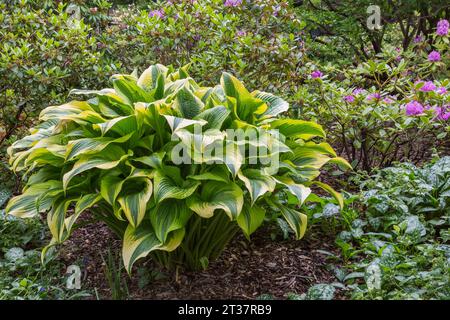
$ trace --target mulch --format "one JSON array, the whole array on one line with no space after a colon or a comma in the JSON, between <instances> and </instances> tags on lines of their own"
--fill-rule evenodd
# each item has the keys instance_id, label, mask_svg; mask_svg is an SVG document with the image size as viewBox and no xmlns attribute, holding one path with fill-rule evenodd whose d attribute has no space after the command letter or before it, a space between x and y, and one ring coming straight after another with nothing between
<instances>
[{"instance_id":1,"label":"mulch","mask_svg":"<svg viewBox=\"0 0 450 320\"><path fill-rule=\"evenodd\" d=\"M337 249L333 247L334 239L313 231L300 241L278 239L274 241L270 237L270 230L261 227L253 236L250 243L241 235L235 237L218 260L211 262L207 270L198 272L190 272L181 270L173 271L162 270L149 259L136 263L131 279L124 272L123 277L127 284L130 299L254 299L262 295L270 295L275 299L286 299L289 293L301 294L306 292L312 285L320 283L331 283L337 280L328 268L327 254L320 250L337 253ZM111 291L105 276L105 264L102 256L106 259L108 248L118 253L120 252L121 243L104 224L99 222L75 230L72 236L63 246L59 256L66 265L77 263L83 271L82 288L97 293L91 298L111 299ZM142 270L149 270L153 275L151 281L143 287L139 278Z\"/></svg>"}]
</instances>

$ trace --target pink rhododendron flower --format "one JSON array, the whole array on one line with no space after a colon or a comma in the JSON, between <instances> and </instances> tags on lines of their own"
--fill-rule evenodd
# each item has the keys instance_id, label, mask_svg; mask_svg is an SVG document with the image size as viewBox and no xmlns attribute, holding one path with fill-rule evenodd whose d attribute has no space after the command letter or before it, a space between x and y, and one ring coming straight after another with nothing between
<instances>
[{"instance_id":1,"label":"pink rhododendron flower","mask_svg":"<svg viewBox=\"0 0 450 320\"><path fill-rule=\"evenodd\" d=\"M311 77L314 79L319 78L323 76L323 73L321 72L322 71L316 70L311 73Z\"/></svg>"},{"instance_id":2,"label":"pink rhododendron flower","mask_svg":"<svg viewBox=\"0 0 450 320\"><path fill-rule=\"evenodd\" d=\"M372 93L367 96L367 100L370 101L377 100L381 99L381 94L377 92L373 93Z\"/></svg>"},{"instance_id":3,"label":"pink rhododendron flower","mask_svg":"<svg viewBox=\"0 0 450 320\"><path fill-rule=\"evenodd\" d=\"M405 107L406 115L411 116L413 116L421 114L424 112L424 108L422 104L419 102L414 100L408 103L407 103Z\"/></svg>"},{"instance_id":4,"label":"pink rhododendron flower","mask_svg":"<svg viewBox=\"0 0 450 320\"><path fill-rule=\"evenodd\" d=\"M348 103L353 103L355 101L355 97L352 95L348 95L344 97L343 100Z\"/></svg>"},{"instance_id":5,"label":"pink rhododendron flower","mask_svg":"<svg viewBox=\"0 0 450 320\"><path fill-rule=\"evenodd\" d=\"M441 57L439 52L437 51L432 51L428 56L428 60L431 62L436 62L441 60Z\"/></svg>"},{"instance_id":6,"label":"pink rhododendron flower","mask_svg":"<svg viewBox=\"0 0 450 320\"><path fill-rule=\"evenodd\" d=\"M357 88L353 90L353 94L357 95L365 92L365 89L361 88Z\"/></svg>"},{"instance_id":7,"label":"pink rhododendron flower","mask_svg":"<svg viewBox=\"0 0 450 320\"><path fill-rule=\"evenodd\" d=\"M438 88L436 92L441 95L443 95L447 94L448 91L447 90L445 87L441 87L439 88Z\"/></svg>"},{"instance_id":8,"label":"pink rhododendron flower","mask_svg":"<svg viewBox=\"0 0 450 320\"><path fill-rule=\"evenodd\" d=\"M163 9L159 9L157 10L153 10L149 12L149 17L153 17L164 18L165 14L165 13Z\"/></svg>"},{"instance_id":9,"label":"pink rhododendron flower","mask_svg":"<svg viewBox=\"0 0 450 320\"><path fill-rule=\"evenodd\" d=\"M224 5L224 6L229 7L236 7L241 5L242 4L242 0L225 0Z\"/></svg>"},{"instance_id":10,"label":"pink rhododendron flower","mask_svg":"<svg viewBox=\"0 0 450 320\"><path fill-rule=\"evenodd\" d=\"M448 34L449 30L449 21L444 19L438 22L437 27L436 34L440 36L445 36Z\"/></svg>"},{"instance_id":11,"label":"pink rhododendron flower","mask_svg":"<svg viewBox=\"0 0 450 320\"><path fill-rule=\"evenodd\" d=\"M436 90L437 88L432 81L426 81L424 84L419 90L423 92L428 92Z\"/></svg>"},{"instance_id":12,"label":"pink rhododendron flower","mask_svg":"<svg viewBox=\"0 0 450 320\"><path fill-rule=\"evenodd\" d=\"M389 104L393 103L395 100L395 98L391 96L387 96L389 97L385 97L383 100L384 103Z\"/></svg>"},{"instance_id":13,"label":"pink rhododendron flower","mask_svg":"<svg viewBox=\"0 0 450 320\"><path fill-rule=\"evenodd\" d=\"M447 121L450 117L450 113L449 106L445 107L437 107L434 109L436 116L437 119Z\"/></svg>"}]
</instances>

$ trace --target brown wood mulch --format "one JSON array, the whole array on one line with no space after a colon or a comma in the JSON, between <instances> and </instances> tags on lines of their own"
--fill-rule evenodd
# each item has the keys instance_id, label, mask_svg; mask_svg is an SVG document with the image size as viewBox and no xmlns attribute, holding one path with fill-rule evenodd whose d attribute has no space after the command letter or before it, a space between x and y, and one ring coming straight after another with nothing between
<instances>
[{"instance_id":1,"label":"brown wood mulch","mask_svg":"<svg viewBox=\"0 0 450 320\"><path fill-rule=\"evenodd\" d=\"M331 271L327 270L327 255L320 250L337 253L337 249L333 247L334 239L311 232L301 241L270 239L269 230L262 228L253 235L250 243L240 234L230 243L219 259L211 263L206 271L194 272L181 271L175 272L161 270L149 260L137 263L131 279L124 272L123 277L127 284L130 299L254 299L267 294L276 299L286 299L289 293L301 294L306 292L312 285L320 283L330 283L337 281ZM96 293L92 298L111 299L111 291L105 276L105 265L102 256L106 259L108 248L120 253L121 242L101 223L96 223L76 230L63 247L60 254L66 265L77 263L83 271L82 287ZM139 286L139 268L153 273L152 280L145 287Z\"/></svg>"}]
</instances>

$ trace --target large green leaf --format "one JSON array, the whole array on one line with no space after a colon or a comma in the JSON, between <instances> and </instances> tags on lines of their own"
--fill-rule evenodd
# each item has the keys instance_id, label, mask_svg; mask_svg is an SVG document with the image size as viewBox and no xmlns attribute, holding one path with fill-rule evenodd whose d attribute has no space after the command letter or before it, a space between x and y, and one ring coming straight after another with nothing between
<instances>
[{"instance_id":1,"label":"large green leaf","mask_svg":"<svg viewBox=\"0 0 450 320\"><path fill-rule=\"evenodd\" d=\"M259 197L263 196L265 193L270 192L270 193L274 191L276 184L275 180L270 176L266 174L262 171L257 169L247 169L238 172L239 179L243 181L246 187L249 192L251 199L251 206L257 201Z\"/></svg>"},{"instance_id":2,"label":"large green leaf","mask_svg":"<svg viewBox=\"0 0 450 320\"><path fill-rule=\"evenodd\" d=\"M139 259L148 255L152 251L158 249L161 244L156 235L151 225L150 221L145 220L138 226L140 227L135 228L130 224L127 228L124 235L122 251L122 255L125 267L128 273L131 273L131 269L135 261Z\"/></svg>"},{"instance_id":3,"label":"large green leaf","mask_svg":"<svg viewBox=\"0 0 450 320\"><path fill-rule=\"evenodd\" d=\"M75 140L70 141L67 146L66 157L65 155L67 161L79 155L84 154L92 154L100 152L110 144L113 143L122 143L128 141L134 133L129 134L124 136L116 139L108 137L86 138Z\"/></svg>"},{"instance_id":4,"label":"large green leaf","mask_svg":"<svg viewBox=\"0 0 450 320\"><path fill-rule=\"evenodd\" d=\"M281 209L282 214L285 219L294 232L296 236L297 239L301 239L303 237L306 230L307 224L307 217L306 215L295 210L284 206L282 206Z\"/></svg>"},{"instance_id":5,"label":"large green leaf","mask_svg":"<svg viewBox=\"0 0 450 320\"><path fill-rule=\"evenodd\" d=\"M230 182L228 170L222 165L216 165L209 171L201 173L196 175L191 175L187 178L199 181L217 181L225 183L229 183Z\"/></svg>"},{"instance_id":6,"label":"large green leaf","mask_svg":"<svg viewBox=\"0 0 450 320\"><path fill-rule=\"evenodd\" d=\"M127 75L114 75L112 78L113 85L115 90L119 96L127 102L127 104L132 105L138 102L150 102L154 100L153 95L141 88L137 83L137 79L131 76Z\"/></svg>"},{"instance_id":7,"label":"large green leaf","mask_svg":"<svg viewBox=\"0 0 450 320\"><path fill-rule=\"evenodd\" d=\"M241 213L237 218L237 222L240 227L243 231L248 240L250 239L250 235L263 223L265 215L265 210L257 206L251 206L248 204L244 205Z\"/></svg>"},{"instance_id":8,"label":"large green leaf","mask_svg":"<svg viewBox=\"0 0 450 320\"><path fill-rule=\"evenodd\" d=\"M301 184L298 184L294 182L291 178L285 176L281 176L275 178L277 182L278 183L283 185L287 187L290 193L297 197L299 206L300 204L301 206L311 193L311 189Z\"/></svg>"},{"instance_id":9,"label":"large green leaf","mask_svg":"<svg viewBox=\"0 0 450 320\"><path fill-rule=\"evenodd\" d=\"M100 123L95 124L94 127L100 129L102 135L104 135L111 130L112 131L117 133L122 136L125 136L132 133L136 132L138 129L138 122L135 115L130 115L128 116L117 117L111 120Z\"/></svg>"},{"instance_id":10,"label":"large green leaf","mask_svg":"<svg viewBox=\"0 0 450 320\"><path fill-rule=\"evenodd\" d=\"M281 98L266 92L256 91L252 93L255 97L260 99L264 101L268 105L268 109L261 115L264 117L274 117L281 113L288 111L289 107L289 105L285 100Z\"/></svg>"},{"instance_id":11,"label":"large green leaf","mask_svg":"<svg viewBox=\"0 0 450 320\"><path fill-rule=\"evenodd\" d=\"M173 177L169 176L166 172L159 170L155 172L154 181L154 187L155 201L158 203L166 199L184 199L188 197L194 193L201 182L193 181L193 180L184 181L181 185L174 180Z\"/></svg>"},{"instance_id":12,"label":"large green leaf","mask_svg":"<svg viewBox=\"0 0 450 320\"><path fill-rule=\"evenodd\" d=\"M176 117L168 115L164 115L164 117L169 125L173 133L180 129L188 127L192 125L197 125L202 126L206 124L206 121L202 120L193 120Z\"/></svg>"},{"instance_id":13,"label":"large green leaf","mask_svg":"<svg viewBox=\"0 0 450 320\"><path fill-rule=\"evenodd\" d=\"M287 137L300 138L306 140L308 140L314 137L320 137L324 138L326 134L322 127L318 124L314 122L295 119L280 119L269 122L272 129L277 129L282 134Z\"/></svg>"},{"instance_id":14,"label":"large green leaf","mask_svg":"<svg viewBox=\"0 0 450 320\"><path fill-rule=\"evenodd\" d=\"M220 130L224 122L228 117L231 112L226 107L222 106L217 106L203 111L195 117L193 118L196 120L203 120L207 122L203 127L204 130L211 129L218 129Z\"/></svg>"},{"instance_id":15,"label":"large green leaf","mask_svg":"<svg viewBox=\"0 0 450 320\"><path fill-rule=\"evenodd\" d=\"M163 81L162 93L158 92L156 99L160 99L164 93L164 80L167 75L168 68L160 64L156 64L151 66L142 73L137 82L138 86L147 91L150 91L159 87L158 84L159 81Z\"/></svg>"},{"instance_id":16,"label":"large green leaf","mask_svg":"<svg viewBox=\"0 0 450 320\"><path fill-rule=\"evenodd\" d=\"M14 197L10 199L6 207L6 213L13 215L17 217L24 218L32 217L39 213L39 212L43 212L49 209L53 201L53 199L48 191L56 191L62 193L62 183L59 181L52 180L41 183L34 184L30 186L20 195ZM47 197L42 198L39 196L47 191Z\"/></svg>"},{"instance_id":17,"label":"large green leaf","mask_svg":"<svg viewBox=\"0 0 450 320\"><path fill-rule=\"evenodd\" d=\"M268 108L267 104L262 100L258 98L252 96L240 81L236 78L230 74L223 72L221 79L221 84L226 95L235 99L236 103L234 112L239 119L250 122L254 122L252 120L255 116L263 114Z\"/></svg>"},{"instance_id":18,"label":"large green leaf","mask_svg":"<svg viewBox=\"0 0 450 320\"><path fill-rule=\"evenodd\" d=\"M318 186L332 195L337 201L338 202L341 209L344 207L344 201L343 197L340 193L335 190L329 185L319 181L314 181L312 183Z\"/></svg>"},{"instance_id":19,"label":"large green leaf","mask_svg":"<svg viewBox=\"0 0 450 320\"><path fill-rule=\"evenodd\" d=\"M150 211L150 219L156 235L161 242L161 243L165 243L170 232L183 228L192 214L192 211L186 206L185 201L181 200L165 200L160 203L154 208Z\"/></svg>"},{"instance_id":20,"label":"large green leaf","mask_svg":"<svg viewBox=\"0 0 450 320\"><path fill-rule=\"evenodd\" d=\"M69 205L77 199L70 199L68 200L62 201L58 203L53 205L52 208L47 215L47 220L48 226L53 238L59 243L64 239L65 216Z\"/></svg>"},{"instance_id":21,"label":"large green leaf","mask_svg":"<svg viewBox=\"0 0 450 320\"><path fill-rule=\"evenodd\" d=\"M63 185L64 189L66 189L71 179L77 175L93 168L96 168L104 170L111 169L115 167L122 161L132 154L124 154L123 150L119 147L113 146L108 146L101 154L97 155L82 155L79 159L74 165L71 170L64 174L63 179Z\"/></svg>"},{"instance_id":22,"label":"large green leaf","mask_svg":"<svg viewBox=\"0 0 450 320\"><path fill-rule=\"evenodd\" d=\"M173 103L173 107L178 113L182 118L188 119L192 119L199 114L204 107L203 102L197 97L185 86L176 92L176 97Z\"/></svg>"},{"instance_id":23,"label":"large green leaf","mask_svg":"<svg viewBox=\"0 0 450 320\"><path fill-rule=\"evenodd\" d=\"M146 208L152 194L152 184L150 179L143 177L131 177L122 185L122 189L117 199L123 211L129 222L133 227L137 227L141 222L144 218L146 212Z\"/></svg>"},{"instance_id":24,"label":"large green leaf","mask_svg":"<svg viewBox=\"0 0 450 320\"><path fill-rule=\"evenodd\" d=\"M55 119L59 120L63 117L77 115L85 111L92 111L92 109L87 102L83 101L72 101L66 104L58 106L52 106L48 107L41 111L39 118L42 121L46 121L51 119Z\"/></svg>"},{"instance_id":25,"label":"large green leaf","mask_svg":"<svg viewBox=\"0 0 450 320\"><path fill-rule=\"evenodd\" d=\"M98 194L89 194L82 196L77 202L75 208L74 213L65 219L64 223L66 232L64 234L64 240L66 240L70 235L74 224L81 214L82 213L88 209L92 207L100 201L102 200L102 196Z\"/></svg>"},{"instance_id":26,"label":"large green leaf","mask_svg":"<svg viewBox=\"0 0 450 320\"><path fill-rule=\"evenodd\" d=\"M209 218L213 216L215 211L219 209L224 210L232 220L236 219L242 211L243 203L243 192L236 183L230 183L226 184L221 182L211 181L202 186L202 191L199 197L196 193L186 200L189 208L203 218Z\"/></svg>"}]
</instances>

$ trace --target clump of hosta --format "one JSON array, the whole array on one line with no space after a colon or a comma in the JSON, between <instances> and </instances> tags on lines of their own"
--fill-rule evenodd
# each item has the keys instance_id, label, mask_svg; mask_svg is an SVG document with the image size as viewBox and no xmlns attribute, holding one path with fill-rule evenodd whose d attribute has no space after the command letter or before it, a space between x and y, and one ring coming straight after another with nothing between
<instances>
[{"instance_id":1,"label":"clump of hosta","mask_svg":"<svg viewBox=\"0 0 450 320\"><path fill-rule=\"evenodd\" d=\"M310 186L319 174L319 169L329 161L348 167L344 159L339 158L328 144L319 141L326 136L323 130L317 123L281 118L280 114L288 110L288 104L284 100L265 92L255 91L250 93L238 80L228 73L223 74L219 85L212 87L200 87L187 73L185 67L173 72L161 65L152 65L139 78L135 75L116 75L112 77L112 88L95 91L73 91L72 95L91 96L87 101L71 101L64 105L47 107L40 115L40 124L32 130L30 135L14 143L8 150L12 170L24 172L26 183L22 194L11 199L6 209L8 213L20 217L31 217L45 212L53 240L43 251L44 259L49 248L61 243L70 236L80 215L89 210L95 218L103 221L123 239L123 259L128 272L136 260L154 252L153 257L168 265L169 259L193 269L206 266L209 259L216 257L235 233L238 226L248 238L263 222L268 210L275 210L284 218L300 240L306 230L307 218L301 211L301 206L311 193ZM339 195L325 184L315 182L339 199Z\"/></svg>"}]
</instances>

